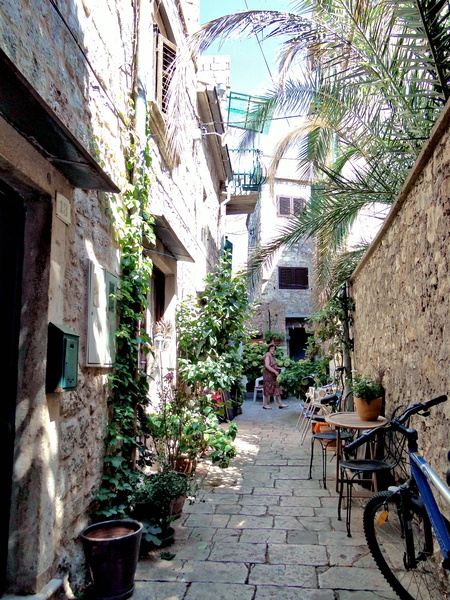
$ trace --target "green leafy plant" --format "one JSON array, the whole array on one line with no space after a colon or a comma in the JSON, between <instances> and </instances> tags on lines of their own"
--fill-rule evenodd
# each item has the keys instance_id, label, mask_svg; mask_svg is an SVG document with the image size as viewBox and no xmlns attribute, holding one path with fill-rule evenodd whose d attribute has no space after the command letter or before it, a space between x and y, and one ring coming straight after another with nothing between
<instances>
[{"instance_id":1,"label":"green leafy plant","mask_svg":"<svg viewBox=\"0 0 450 600\"><path fill-rule=\"evenodd\" d=\"M265 331L264 335L264 339L268 342L272 341L276 339L279 340L284 340L285 338L285 333L275 332L269 329Z\"/></svg>"},{"instance_id":2,"label":"green leafy plant","mask_svg":"<svg viewBox=\"0 0 450 600\"><path fill-rule=\"evenodd\" d=\"M151 340L143 327L150 289L152 262L143 252L143 239L154 242L153 219L147 209L150 187L148 168L150 164L150 151L147 143L139 160L135 155L135 149L132 144L127 162L129 182L121 202L117 207L117 212L121 217L120 222L115 222L119 230L121 254L121 275L117 303L119 318L119 326L116 332L117 348L113 372L109 378L110 393L109 397L110 419L105 440L106 448L102 485L97 494L97 514L107 518L124 516L136 481L138 461L142 468L152 460L146 446L141 443L143 417L148 401L148 382L146 374L139 368L139 354L151 352Z\"/></svg>"},{"instance_id":3,"label":"green leafy plant","mask_svg":"<svg viewBox=\"0 0 450 600\"><path fill-rule=\"evenodd\" d=\"M177 499L195 495L195 482L190 476L171 470L166 470L151 474L140 474L137 479L129 509L131 516L139 520L144 525L143 534L144 547L160 546L164 537L174 518L172 505Z\"/></svg>"},{"instance_id":4,"label":"green leafy plant","mask_svg":"<svg viewBox=\"0 0 450 600\"><path fill-rule=\"evenodd\" d=\"M135 487L133 499L136 502L150 503L158 510L166 510L172 500L181 496L188 496L191 490L192 481L189 476L169 469L152 474L146 475L141 474Z\"/></svg>"},{"instance_id":5,"label":"green leafy plant","mask_svg":"<svg viewBox=\"0 0 450 600\"><path fill-rule=\"evenodd\" d=\"M355 373L351 385L354 396L365 400L369 404L373 400L382 396L384 391L382 381L379 376L372 378L366 375L362 375Z\"/></svg>"},{"instance_id":6,"label":"green leafy plant","mask_svg":"<svg viewBox=\"0 0 450 600\"><path fill-rule=\"evenodd\" d=\"M236 437L237 429L236 424L231 424L228 429L221 427L217 415L219 411L212 399L212 393L208 390L204 390L198 398L187 390L181 392L172 385L172 379L169 374L164 378L160 404L157 408L157 412L150 413L145 417L146 425L145 430L151 443L151 450L162 470L172 469L176 468L176 461L181 457L187 457L194 460L201 453L205 454L213 463L217 463L222 467L229 466L230 459L235 456L236 451L232 443Z\"/></svg>"},{"instance_id":7,"label":"green leafy plant","mask_svg":"<svg viewBox=\"0 0 450 600\"><path fill-rule=\"evenodd\" d=\"M206 388L215 392L228 392L242 403L243 395L240 383L242 376L242 360L239 353L239 345L249 339L249 318L252 310L247 298L247 290L246 279L242 274L235 277L231 276L230 257L226 254L219 260L216 270L205 277L205 289L201 297L191 297L182 302L178 308L176 317L179 353L179 377L191 390L194 396L201 397L201 391ZM215 405L220 414L224 414L223 405ZM208 402L203 398L200 405L202 409Z\"/></svg>"},{"instance_id":8,"label":"green leafy plant","mask_svg":"<svg viewBox=\"0 0 450 600\"><path fill-rule=\"evenodd\" d=\"M289 396L300 398L304 398L310 383L304 381L304 378L312 375L317 383L324 383L328 377L323 364L318 361L314 362L306 359L297 361L291 360L289 364L281 373L279 377L279 381L282 388Z\"/></svg>"}]
</instances>

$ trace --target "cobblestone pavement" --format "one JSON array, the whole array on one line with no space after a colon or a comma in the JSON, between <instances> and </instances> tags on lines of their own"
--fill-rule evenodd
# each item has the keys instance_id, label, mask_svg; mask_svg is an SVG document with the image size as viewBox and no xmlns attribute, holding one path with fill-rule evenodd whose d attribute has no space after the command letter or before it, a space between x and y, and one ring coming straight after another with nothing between
<instances>
[{"instance_id":1,"label":"cobblestone pavement","mask_svg":"<svg viewBox=\"0 0 450 600\"><path fill-rule=\"evenodd\" d=\"M296 424L299 413L299 403L291 398L287 409L262 410L261 402L245 401L242 414L235 419L239 429L237 441L238 455L227 470L222 470L200 464L196 475L204 477L202 488L195 502L191 506L186 502L182 515L174 524L176 542L165 550L176 556L170 561L161 558L162 550L153 551L139 561L133 600L390 600L398 598L390 589L375 565L366 545L362 529L362 505L355 507L352 514L352 538L346 536L344 521L337 521L337 495L335 491L335 461L329 465L327 489L323 488L319 448L316 450L313 478L308 480L310 444L309 437L301 447Z\"/></svg>"}]
</instances>

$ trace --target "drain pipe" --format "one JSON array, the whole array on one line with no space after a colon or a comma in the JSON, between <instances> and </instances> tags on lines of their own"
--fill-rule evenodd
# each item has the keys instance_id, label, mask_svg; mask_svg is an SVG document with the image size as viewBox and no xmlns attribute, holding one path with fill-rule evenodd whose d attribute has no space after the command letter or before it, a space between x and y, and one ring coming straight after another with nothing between
<instances>
[{"instance_id":1,"label":"drain pipe","mask_svg":"<svg viewBox=\"0 0 450 600\"><path fill-rule=\"evenodd\" d=\"M343 327L343 341L342 345L343 357L343 366L345 370L345 380L343 394L345 401L344 411L354 411L353 398L350 385L352 378L352 366L350 350L352 346L352 341L350 337L349 311L348 302L349 304L348 283L346 281L343 285L339 294L339 298L344 312L344 318L342 323Z\"/></svg>"},{"instance_id":2,"label":"drain pipe","mask_svg":"<svg viewBox=\"0 0 450 600\"><path fill-rule=\"evenodd\" d=\"M147 110L147 84L149 80L149 73L145 66L149 62L147 57L152 56L151 48L153 47L153 29L148 26L153 22L151 8L151 3L145 0L138 0L137 5L137 24L136 59L135 106L135 133L140 152L145 143Z\"/></svg>"}]
</instances>

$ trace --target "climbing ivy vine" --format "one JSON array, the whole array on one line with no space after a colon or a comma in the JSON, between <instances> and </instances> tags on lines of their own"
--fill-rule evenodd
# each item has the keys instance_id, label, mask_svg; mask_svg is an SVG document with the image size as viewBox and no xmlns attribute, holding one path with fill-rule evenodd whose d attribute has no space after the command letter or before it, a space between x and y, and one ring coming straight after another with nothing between
<instances>
[{"instance_id":1,"label":"climbing ivy vine","mask_svg":"<svg viewBox=\"0 0 450 600\"><path fill-rule=\"evenodd\" d=\"M147 209L150 190L149 168L151 163L148 141L139 157L133 144L127 160L128 182L121 205L116 208L121 218L117 225L120 232L121 268L120 288L117 297L119 324L116 334L117 350L113 373L109 376L110 392L109 400L110 420L107 431L105 465L102 486L97 495L99 506L97 513L107 517L124 514L128 503L127 499L133 491L137 462L144 464L149 457L145 446L139 444L142 413L148 403L148 377L138 364L141 353L151 353L151 339L145 331L144 316L148 304L147 297L151 286L152 261L143 253L143 241L154 242L153 219Z\"/></svg>"}]
</instances>

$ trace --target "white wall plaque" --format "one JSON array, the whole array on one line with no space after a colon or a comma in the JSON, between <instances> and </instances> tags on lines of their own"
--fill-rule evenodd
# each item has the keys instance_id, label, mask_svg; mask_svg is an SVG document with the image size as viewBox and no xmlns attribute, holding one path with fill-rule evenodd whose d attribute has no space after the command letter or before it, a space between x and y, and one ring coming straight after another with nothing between
<instances>
[{"instance_id":1,"label":"white wall plaque","mask_svg":"<svg viewBox=\"0 0 450 600\"><path fill-rule=\"evenodd\" d=\"M71 207L70 202L65 196L58 192L56 194L56 216L60 218L63 222L70 226L71 223Z\"/></svg>"}]
</instances>

